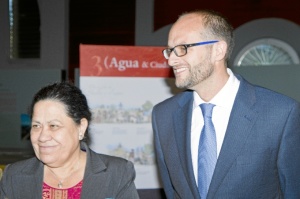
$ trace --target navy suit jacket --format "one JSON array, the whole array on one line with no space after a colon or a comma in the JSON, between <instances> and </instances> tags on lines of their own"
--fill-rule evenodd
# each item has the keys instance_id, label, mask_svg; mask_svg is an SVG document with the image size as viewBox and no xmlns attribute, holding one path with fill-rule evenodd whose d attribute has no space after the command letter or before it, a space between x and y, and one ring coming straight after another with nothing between
<instances>
[{"instance_id":1,"label":"navy suit jacket","mask_svg":"<svg viewBox=\"0 0 300 199\"><path fill-rule=\"evenodd\" d=\"M251 199L286 198L284 199L300 198L300 110L299 103L290 98L264 88L252 85L241 77L237 76L240 81L240 86L232 110L223 143L208 192L207 198L233 199L238 198ZM164 190L168 198L200 199L193 171L190 141L193 100L193 91L185 91L158 104L153 108L152 121L157 161Z\"/></svg>"},{"instance_id":2,"label":"navy suit jacket","mask_svg":"<svg viewBox=\"0 0 300 199\"><path fill-rule=\"evenodd\" d=\"M84 144L83 143L83 148L87 153L87 162L83 181L83 185L81 194L81 198L86 199L103 199L107 198L112 199L138 199L139 197L134 183L135 175L134 165L129 161L119 158L95 153ZM0 199L8 198L9 199L42 199L43 169L44 165L35 157L30 159L18 162L10 165L6 167L0 183Z\"/></svg>"}]
</instances>

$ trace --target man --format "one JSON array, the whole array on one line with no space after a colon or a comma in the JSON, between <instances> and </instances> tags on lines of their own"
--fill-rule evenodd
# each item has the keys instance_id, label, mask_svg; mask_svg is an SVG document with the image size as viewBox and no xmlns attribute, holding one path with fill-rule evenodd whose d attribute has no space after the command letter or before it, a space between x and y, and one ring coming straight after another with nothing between
<instances>
[{"instance_id":1,"label":"man","mask_svg":"<svg viewBox=\"0 0 300 199\"><path fill-rule=\"evenodd\" d=\"M299 103L290 98L264 88L252 85L240 76L234 74L226 66L233 47L233 29L223 17L216 13L209 11L193 11L180 16L169 32L168 47L163 53L169 64L173 69L176 80L176 86L187 90L160 103L153 108L152 119L157 160L159 171L167 198L197 199L214 198L228 199L243 198L255 199L282 198L300 198L300 110ZM207 109L202 107L210 107L210 115L206 116Z\"/></svg>"}]
</instances>

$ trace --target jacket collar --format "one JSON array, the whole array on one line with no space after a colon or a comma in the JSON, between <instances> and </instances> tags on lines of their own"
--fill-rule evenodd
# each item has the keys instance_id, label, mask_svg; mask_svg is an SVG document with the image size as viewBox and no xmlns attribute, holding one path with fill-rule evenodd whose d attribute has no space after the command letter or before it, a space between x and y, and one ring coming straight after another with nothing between
<instances>
[{"instance_id":1,"label":"jacket collar","mask_svg":"<svg viewBox=\"0 0 300 199\"><path fill-rule=\"evenodd\" d=\"M190 188L191 186L191 191L195 199L199 197L198 191L193 171L192 161L190 148L191 144L190 142L191 138L190 136L191 129L191 125L193 105L193 91L188 90L178 95L180 95L177 102L179 106L175 112L173 116L173 122L175 125L175 137L177 145L179 156L181 160L184 173L188 183Z\"/></svg>"},{"instance_id":2,"label":"jacket collar","mask_svg":"<svg viewBox=\"0 0 300 199\"><path fill-rule=\"evenodd\" d=\"M257 118L256 101L255 89L253 85L249 83L240 76L237 75L237 77L240 81L240 86L231 112L229 121L228 125L222 146L217 162L210 186L207 198L213 198L218 188L221 184L229 170L232 166L243 147L248 137Z\"/></svg>"}]
</instances>

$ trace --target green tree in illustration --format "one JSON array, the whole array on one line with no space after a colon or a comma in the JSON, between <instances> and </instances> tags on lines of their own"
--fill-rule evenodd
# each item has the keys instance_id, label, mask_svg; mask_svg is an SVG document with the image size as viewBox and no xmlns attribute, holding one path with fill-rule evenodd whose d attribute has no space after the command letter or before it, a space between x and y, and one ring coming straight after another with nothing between
<instances>
[{"instance_id":1,"label":"green tree in illustration","mask_svg":"<svg viewBox=\"0 0 300 199\"><path fill-rule=\"evenodd\" d=\"M150 101L146 101L142 106L143 111L147 111L146 112L151 110L153 107L153 105Z\"/></svg>"}]
</instances>

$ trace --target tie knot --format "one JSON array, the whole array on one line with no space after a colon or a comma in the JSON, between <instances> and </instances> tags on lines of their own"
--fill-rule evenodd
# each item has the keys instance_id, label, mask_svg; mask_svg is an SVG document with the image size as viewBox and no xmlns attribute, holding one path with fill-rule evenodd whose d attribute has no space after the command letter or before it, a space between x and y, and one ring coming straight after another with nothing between
<instances>
[{"instance_id":1,"label":"tie knot","mask_svg":"<svg viewBox=\"0 0 300 199\"><path fill-rule=\"evenodd\" d=\"M200 104L200 108L201 108L204 119L206 117L210 117L211 119L212 115L212 111L215 105L210 103L202 103L204 104Z\"/></svg>"}]
</instances>

